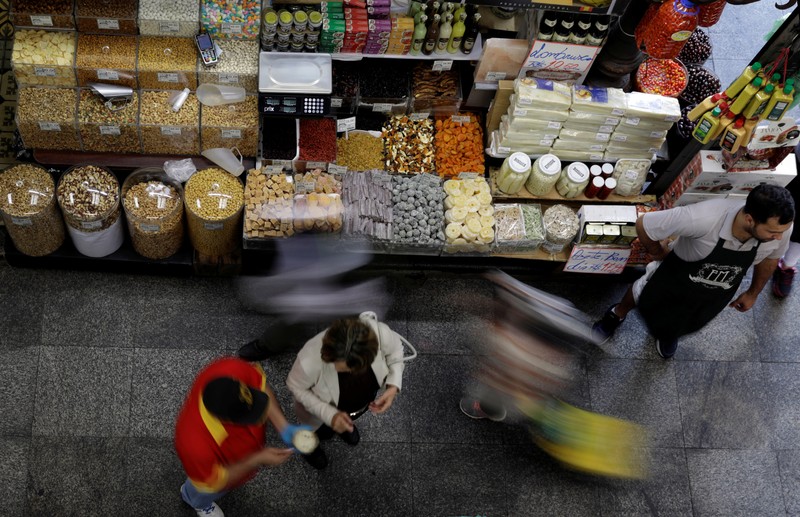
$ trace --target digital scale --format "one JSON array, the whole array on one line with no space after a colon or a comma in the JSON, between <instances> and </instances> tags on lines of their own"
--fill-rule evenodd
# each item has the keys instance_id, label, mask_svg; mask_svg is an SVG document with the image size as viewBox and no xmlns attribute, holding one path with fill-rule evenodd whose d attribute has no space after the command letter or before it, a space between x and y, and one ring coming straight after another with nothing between
<instances>
[{"instance_id":1,"label":"digital scale","mask_svg":"<svg viewBox=\"0 0 800 517\"><path fill-rule=\"evenodd\" d=\"M269 94L263 93L259 95L259 109L261 114L266 115L275 115L299 117L305 116L312 117L321 117L330 113L330 95L323 96L308 94Z\"/></svg>"},{"instance_id":2,"label":"digital scale","mask_svg":"<svg viewBox=\"0 0 800 517\"><path fill-rule=\"evenodd\" d=\"M332 60L330 54L277 53L261 51L259 58L259 111L264 116L303 117L321 117L329 114L331 106L330 97L332 89Z\"/></svg>"}]
</instances>

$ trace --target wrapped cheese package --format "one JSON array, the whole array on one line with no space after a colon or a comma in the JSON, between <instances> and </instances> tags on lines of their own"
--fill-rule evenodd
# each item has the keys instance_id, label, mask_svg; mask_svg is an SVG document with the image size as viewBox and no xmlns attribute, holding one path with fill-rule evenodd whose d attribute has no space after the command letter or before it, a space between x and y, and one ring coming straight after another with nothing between
<instances>
[{"instance_id":1,"label":"wrapped cheese package","mask_svg":"<svg viewBox=\"0 0 800 517\"><path fill-rule=\"evenodd\" d=\"M627 119L639 119L642 121L650 121L674 123L680 120L681 116L680 104L676 98L638 92L632 92L627 95L628 108L625 114Z\"/></svg>"},{"instance_id":2,"label":"wrapped cheese package","mask_svg":"<svg viewBox=\"0 0 800 517\"><path fill-rule=\"evenodd\" d=\"M582 86L572 86L572 109L576 111L595 113L618 117L626 114L627 104L626 95L621 89L611 88L597 88Z\"/></svg>"},{"instance_id":3,"label":"wrapped cheese package","mask_svg":"<svg viewBox=\"0 0 800 517\"><path fill-rule=\"evenodd\" d=\"M568 110L572 103L571 92L569 87L562 83L539 79L525 77L515 80L515 90L517 101L521 106L526 106L541 107L546 106L550 109L555 110Z\"/></svg>"}]
</instances>

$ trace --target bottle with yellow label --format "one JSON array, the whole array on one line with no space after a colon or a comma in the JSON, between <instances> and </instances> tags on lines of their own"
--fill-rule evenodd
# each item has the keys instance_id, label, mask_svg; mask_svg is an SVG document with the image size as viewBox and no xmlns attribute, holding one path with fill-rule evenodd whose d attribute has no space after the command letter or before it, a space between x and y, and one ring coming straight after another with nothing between
<instances>
[{"instance_id":1,"label":"bottle with yellow label","mask_svg":"<svg viewBox=\"0 0 800 517\"><path fill-rule=\"evenodd\" d=\"M746 147L749 143L752 137L754 129L760 120L758 118L746 119L743 127L745 132L745 134L741 144L742 147Z\"/></svg>"},{"instance_id":2,"label":"bottle with yellow label","mask_svg":"<svg viewBox=\"0 0 800 517\"><path fill-rule=\"evenodd\" d=\"M722 111L719 107L715 107L712 111L705 113L700 119L692 134L694 138L704 144L705 144L712 140L712 135L716 130L720 123L720 116Z\"/></svg>"},{"instance_id":3,"label":"bottle with yellow label","mask_svg":"<svg viewBox=\"0 0 800 517\"><path fill-rule=\"evenodd\" d=\"M706 112L718 106L724 99L724 95L721 93L717 93L706 98L686 114L689 121L695 121Z\"/></svg>"},{"instance_id":4,"label":"bottle with yellow label","mask_svg":"<svg viewBox=\"0 0 800 517\"><path fill-rule=\"evenodd\" d=\"M725 150L733 154L737 152L745 138L745 132L744 125L745 119L741 117L738 117L733 125L731 125L724 131L720 140L720 147Z\"/></svg>"},{"instance_id":5,"label":"bottle with yellow label","mask_svg":"<svg viewBox=\"0 0 800 517\"><path fill-rule=\"evenodd\" d=\"M736 116L733 112L728 109L723 108L724 103L720 105L723 111L720 117L720 122L719 124L712 134L710 140L716 140L722 133L726 128L734 123Z\"/></svg>"},{"instance_id":6,"label":"bottle with yellow label","mask_svg":"<svg viewBox=\"0 0 800 517\"><path fill-rule=\"evenodd\" d=\"M761 88L763 81L762 77L757 77L741 91L731 105L729 109L735 114L740 114L747 106L755 94L758 93Z\"/></svg>"},{"instance_id":7,"label":"bottle with yellow label","mask_svg":"<svg viewBox=\"0 0 800 517\"><path fill-rule=\"evenodd\" d=\"M745 69L741 75L723 92L730 99L736 97L757 75L763 66L758 61L751 66Z\"/></svg>"},{"instance_id":8,"label":"bottle with yellow label","mask_svg":"<svg viewBox=\"0 0 800 517\"><path fill-rule=\"evenodd\" d=\"M766 120L777 121L781 119L791 104L794 98L793 91L793 85L788 84L782 89L776 90L773 94L764 111Z\"/></svg>"},{"instance_id":9,"label":"bottle with yellow label","mask_svg":"<svg viewBox=\"0 0 800 517\"><path fill-rule=\"evenodd\" d=\"M747 119L755 117L760 117L764 112L767 105L773 94L774 88L775 88L773 84L767 84L765 88L756 93L741 114Z\"/></svg>"}]
</instances>

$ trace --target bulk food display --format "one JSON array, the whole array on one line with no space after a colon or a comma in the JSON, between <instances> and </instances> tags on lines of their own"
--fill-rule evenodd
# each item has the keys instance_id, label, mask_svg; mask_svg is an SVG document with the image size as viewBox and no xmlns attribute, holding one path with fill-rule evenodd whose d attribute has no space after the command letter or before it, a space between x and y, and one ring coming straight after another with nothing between
<instances>
[{"instance_id":1,"label":"bulk food display","mask_svg":"<svg viewBox=\"0 0 800 517\"><path fill-rule=\"evenodd\" d=\"M447 180L444 184L444 191L447 196L444 201L446 226L445 228L446 244L443 251L450 253L465 252L474 252L487 253L495 237L495 224L494 211L489 186L484 178L459 180Z\"/></svg>"},{"instance_id":2,"label":"bulk food display","mask_svg":"<svg viewBox=\"0 0 800 517\"><path fill-rule=\"evenodd\" d=\"M353 130L338 138L337 141L336 164L354 171L382 170L384 166L383 149L383 142L380 132L372 131Z\"/></svg>"},{"instance_id":3,"label":"bulk food display","mask_svg":"<svg viewBox=\"0 0 800 517\"><path fill-rule=\"evenodd\" d=\"M128 176L122 186L122 195L123 205L134 250L144 257L155 260L168 258L176 253L182 245L184 236L182 187L179 183L169 178L161 168L146 168L135 171Z\"/></svg>"},{"instance_id":4,"label":"bulk food display","mask_svg":"<svg viewBox=\"0 0 800 517\"><path fill-rule=\"evenodd\" d=\"M141 106L139 119L143 150L145 154L195 155L199 154L200 134L199 126L200 110L198 99L193 93L189 94L178 112L173 110L171 101L179 93L174 91L142 91L140 100Z\"/></svg>"},{"instance_id":5,"label":"bulk food display","mask_svg":"<svg viewBox=\"0 0 800 517\"><path fill-rule=\"evenodd\" d=\"M77 69L78 86L85 86L90 83L101 82L99 83L120 85L134 88L138 87L136 72L137 46L137 39L133 36L112 36L80 33L78 37L77 51L75 62Z\"/></svg>"},{"instance_id":6,"label":"bulk food display","mask_svg":"<svg viewBox=\"0 0 800 517\"><path fill-rule=\"evenodd\" d=\"M57 189L57 198L73 243L79 252L90 257L104 257L116 251L122 244L124 236L119 198L120 186L116 178L108 169L92 165L71 167L64 173L59 181Z\"/></svg>"},{"instance_id":7,"label":"bulk food display","mask_svg":"<svg viewBox=\"0 0 800 517\"><path fill-rule=\"evenodd\" d=\"M428 113L439 115L452 115L457 113L462 101L461 87L457 68L446 71L434 71L428 62L420 62L414 68L412 73L411 90L411 108L413 112Z\"/></svg>"},{"instance_id":8,"label":"bulk food display","mask_svg":"<svg viewBox=\"0 0 800 517\"><path fill-rule=\"evenodd\" d=\"M134 92L129 103L112 107L107 106L103 99L89 90L81 89L79 93L78 118L79 131L84 151L128 153L142 153L138 127L139 115L139 94Z\"/></svg>"},{"instance_id":9,"label":"bulk food display","mask_svg":"<svg viewBox=\"0 0 800 517\"><path fill-rule=\"evenodd\" d=\"M266 174L263 170L253 169L248 172L244 198L246 209L244 228L245 243L258 239L280 237L289 237L294 234L293 201L295 192L293 178L283 173Z\"/></svg>"},{"instance_id":10,"label":"bulk food display","mask_svg":"<svg viewBox=\"0 0 800 517\"><path fill-rule=\"evenodd\" d=\"M343 226L343 233L345 238L364 238L374 242L385 243L391 239L393 234L392 177L383 170L373 170L362 172L348 172L344 174L342 199L345 208Z\"/></svg>"},{"instance_id":11,"label":"bulk food display","mask_svg":"<svg viewBox=\"0 0 800 517\"><path fill-rule=\"evenodd\" d=\"M433 255L439 254L444 243L443 221L444 217L443 203L444 195L439 177L429 174L419 174L412 176L392 176L392 196L393 232L390 248L391 252Z\"/></svg>"},{"instance_id":12,"label":"bulk food display","mask_svg":"<svg viewBox=\"0 0 800 517\"><path fill-rule=\"evenodd\" d=\"M237 249L241 240L242 212L244 201L244 189L240 180L221 168L209 168L196 172L185 184L185 203L189 233L192 244L199 253L212 256L224 255Z\"/></svg>"},{"instance_id":13,"label":"bulk food display","mask_svg":"<svg viewBox=\"0 0 800 517\"><path fill-rule=\"evenodd\" d=\"M241 40L228 40L222 39L215 42L222 51L217 63L212 67L201 67L198 77L199 84L210 83L243 87L249 93L257 93L258 89L259 55L259 45L257 41Z\"/></svg>"},{"instance_id":14,"label":"bulk food display","mask_svg":"<svg viewBox=\"0 0 800 517\"><path fill-rule=\"evenodd\" d=\"M201 28L215 38L258 40L261 20L261 0L200 0L200 18Z\"/></svg>"},{"instance_id":15,"label":"bulk food display","mask_svg":"<svg viewBox=\"0 0 800 517\"><path fill-rule=\"evenodd\" d=\"M435 172L434 133L434 123L432 119L412 120L406 116L394 116L389 118L383 128L382 135L385 147L384 152L386 169L395 172L413 174L424 172Z\"/></svg>"},{"instance_id":16,"label":"bulk food display","mask_svg":"<svg viewBox=\"0 0 800 517\"><path fill-rule=\"evenodd\" d=\"M442 178L452 178L463 172L475 172L482 173L484 169L484 157L483 132L480 120L476 115L468 113L462 113L449 117L436 119L435 126L435 163L436 171Z\"/></svg>"},{"instance_id":17,"label":"bulk food display","mask_svg":"<svg viewBox=\"0 0 800 517\"><path fill-rule=\"evenodd\" d=\"M211 148L230 148L235 147L246 157L255 157L258 150L258 137L259 125L257 103L257 97L249 94L245 101L234 104L215 106L203 106L201 113L201 145L203 150ZM295 158L293 154L288 159Z\"/></svg>"},{"instance_id":18,"label":"bulk food display","mask_svg":"<svg viewBox=\"0 0 800 517\"><path fill-rule=\"evenodd\" d=\"M73 0L16 0L11 3L9 19L15 28L30 27L50 29L75 29L73 14Z\"/></svg>"},{"instance_id":19,"label":"bulk food display","mask_svg":"<svg viewBox=\"0 0 800 517\"><path fill-rule=\"evenodd\" d=\"M74 66L76 51L75 32L67 32L36 30L15 30L14 41L11 57L11 64L17 83L20 87L29 86L47 86L74 87L76 83Z\"/></svg>"},{"instance_id":20,"label":"bulk food display","mask_svg":"<svg viewBox=\"0 0 800 517\"><path fill-rule=\"evenodd\" d=\"M76 0L75 9L77 28L78 32L116 34L137 34L137 14L138 0Z\"/></svg>"},{"instance_id":21,"label":"bulk food display","mask_svg":"<svg viewBox=\"0 0 800 517\"><path fill-rule=\"evenodd\" d=\"M38 149L53 149L80 150L81 146L77 131L76 119L77 101L77 91L73 89L61 88L27 87L18 90L16 119L17 127L26 147Z\"/></svg>"},{"instance_id":22,"label":"bulk food display","mask_svg":"<svg viewBox=\"0 0 800 517\"><path fill-rule=\"evenodd\" d=\"M21 253L31 256L44 256L56 251L63 243L65 235L64 226L61 215L56 206L55 184L50 174L42 167L30 164L20 164L11 167L0 173L0 212L6 229L15 246Z\"/></svg>"},{"instance_id":23,"label":"bulk food display","mask_svg":"<svg viewBox=\"0 0 800 517\"><path fill-rule=\"evenodd\" d=\"M138 73L140 89L178 89L189 88L193 90L197 87L197 64L198 58L196 45L193 39L167 36L143 36L139 38L138 57Z\"/></svg>"},{"instance_id":24,"label":"bulk food display","mask_svg":"<svg viewBox=\"0 0 800 517\"><path fill-rule=\"evenodd\" d=\"M199 30L199 0L170 0L166 2L162 0L139 0L138 24L140 35L188 37L194 36Z\"/></svg>"}]
</instances>

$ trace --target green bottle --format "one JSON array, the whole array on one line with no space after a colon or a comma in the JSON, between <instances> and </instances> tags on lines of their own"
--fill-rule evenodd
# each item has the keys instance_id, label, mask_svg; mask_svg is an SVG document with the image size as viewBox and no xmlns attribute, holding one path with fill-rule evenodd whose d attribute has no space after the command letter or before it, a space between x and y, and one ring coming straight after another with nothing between
<instances>
[{"instance_id":1,"label":"green bottle","mask_svg":"<svg viewBox=\"0 0 800 517\"><path fill-rule=\"evenodd\" d=\"M453 26L451 36L447 48L447 52L452 54L457 53L460 48L466 28L465 21L467 17L466 11L462 10L456 22Z\"/></svg>"}]
</instances>

